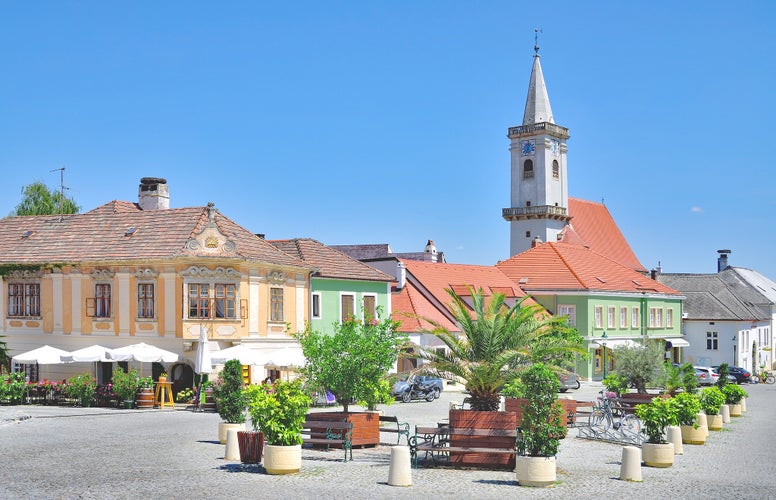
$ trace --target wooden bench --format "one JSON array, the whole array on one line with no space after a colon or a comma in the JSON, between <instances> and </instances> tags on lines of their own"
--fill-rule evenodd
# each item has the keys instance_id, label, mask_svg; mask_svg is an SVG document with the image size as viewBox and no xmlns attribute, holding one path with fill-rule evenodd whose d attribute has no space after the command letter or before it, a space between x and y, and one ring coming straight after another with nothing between
<instances>
[{"instance_id":1,"label":"wooden bench","mask_svg":"<svg viewBox=\"0 0 776 500\"><path fill-rule=\"evenodd\" d=\"M416 426L415 433L409 440L411 457L414 467L418 468L420 453L424 453L424 461L430 460L434 463L449 463L450 453L478 453L519 455L520 428L510 430L490 429L478 429L466 428L458 429L447 426L428 427ZM513 445L507 447L465 446L451 446L451 441L457 436L500 437L512 438Z\"/></svg>"},{"instance_id":2,"label":"wooden bench","mask_svg":"<svg viewBox=\"0 0 776 500\"><path fill-rule=\"evenodd\" d=\"M397 443L399 445L402 434L405 436L409 445L410 431L410 424L405 422L400 422L396 416L379 416L380 426L380 432L393 433L397 433ZM383 423L395 425L395 429L393 426L383 426Z\"/></svg>"},{"instance_id":3,"label":"wooden bench","mask_svg":"<svg viewBox=\"0 0 776 500\"><path fill-rule=\"evenodd\" d=\"M636 406L640 404L649 404L654 397L666 397L661 394L649 394L627 393L619 396L618 400L620 408L627 414L634 414Z\"/></svg>"},{"instance_id":4,"label":"wooden bench","mask_svg":"<svg viewBox=\"0 0 776 500\"><path fill-rule=\"evenodd\" d=\"M348 453L350 453L350 459L352 462L352 437L353 423L345 421L335 421L306 419L302 432L303 443L315 445L324 445L327 451L329 450L331 445L341 445L345 453L344 463L348 461Z\"/></svg>"},{"instance_id":5,"label":"wooden bench","mask_svg":"<svg viewBox=\"0 0 776 500\"><path fill-rule=\"evenodd\" d=\"M592 401L581 401L569 400L564 403L568 409L567 418L567 427L575 427L579 425L586 425L593 408L596 403Z\"/></svg>"}]
</instances>

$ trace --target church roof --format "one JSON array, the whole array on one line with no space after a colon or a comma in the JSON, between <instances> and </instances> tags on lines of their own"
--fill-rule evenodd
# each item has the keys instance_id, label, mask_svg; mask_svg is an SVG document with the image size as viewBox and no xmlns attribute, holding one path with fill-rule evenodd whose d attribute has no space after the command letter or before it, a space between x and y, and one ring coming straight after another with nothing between
<instances>
[{"instance_id":1,"label":"church roof","mask_svg":"<svg viewBox=\"0 0 776 500\"><path fill-rule=\"evenodd\" d=\"M567 227L561 233L561 237L559 241L563 243L583 245L635 271L644 273L648 270L641 264L622 233L605 205L598 203L570 197L568 211L572 218Z\"/></svg>"},{"instance_id":2,"label":"church roof","mask_svg":"<svg viewBox=\"0 0 776 500\"><path fill-rule=\"evenodd\" d=\"M548 94L544 79L538 51L538 47L536 47L537 52L534 57L534 61L530 78L523 120L523 125L526 125L545 122L554 123L554 120Z\"/></svg>"},{"instance_id":3,"label":"church roof","mask_svg":"<svg viewBox=\"0 0 776 500\"><path fill-rule=\"evenodd\" d=\"M325 245L316 240L308 238L298 238L283 240L270 240L269 242L280 250L306 262L316 269L314 276L324 278L370 281L379 281L388 282L393 281L392 277L357 260L334 248Z\"/></svg>"},{"instance_id":4,"label":"church roof","mask_svg":"<svg viewBox=\"0 0 776 500\"><path fill-rule=\"evenodd\" d=\"M677 291L586 247L562 243L544 243L501 262L496 265L503 273L529 293L537 293L541 291L596 291L638 293L656 293L679 295Z\"/></svg>"}]
</instances>

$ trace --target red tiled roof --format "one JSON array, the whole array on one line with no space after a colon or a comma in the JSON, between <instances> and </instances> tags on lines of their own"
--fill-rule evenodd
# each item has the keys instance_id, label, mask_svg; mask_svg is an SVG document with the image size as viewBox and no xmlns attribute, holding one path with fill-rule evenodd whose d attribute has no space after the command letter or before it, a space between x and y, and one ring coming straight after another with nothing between
<instances>
[{"instance_id":1,"label":"red tiled roof","mask_svg":"<svg viewBox=\"0 0 776 500\"><path fill-rule=\"evenodd\" d=\"M281 251L221 214L216 213L214 221L220 232L235 244L235 251L230 253L199 252L188 250L186 245L190 238L200 232L209 222L207 207L198 207L155 210L142 210L133 203L114 201L82 214L7 217L0 220L0 263L77 263L85 261L170 259L183 256L228 257L310 269L307 264ZM126 234L130 228L135 228L131 235Z\"/></svg>"},{"instance_id":2,"label":"red tiled roof","mask_svg":"<svg viewBox=\"0 0 776 500\"><path fill-rule=\"evenodd\" d=\"M482 288L486 296L490 295L495 291L504 294L508 297L522 297L526 294L511 280L495 266L490 266L459 264L433 263L404 259L400 259L406 268L432 295L445 304L450 303L450 295L444 290L451 289L462 293L468 291L468 286L476 290Z\"/></svg>"},{"instance_id":3,"label":"red tiled roof","mask_svg":"<svg viewBox=\"0 0 776 500\"><path fill-rule=\"evenodd\" d=\"M647 272L646 268L641 264L625 238L619 229L607 207L603 204L569 197L569 213L572 217L570 222L571 230L566 229L562 232L563 236L560 242L572 244L583 244L591 249L616 261L636 271Z\"/></svg>"},{"instance_id":4,"label":"red tiled roof","mask_svg":"<svg viewBox=\"0 0 776 500\"><path fill-rule=\"evenodd\" d=\"M581 246L562 243L544 243L497 264L498 268L529 293L554 290L589 290L638 293L649 292L679 295L679 292L590 249Z\"/></svg>"},{"instance_id":5,"label":"red tiled roof","mask_svg":"<svg viewBox=\"0 0 776 500\"><path fill-rule=\"evenodd\" d=\"M400 323L398 330L403 333L412 333L427 330L431 330L435 327L430 323L424 320L424 318L430 319L451 332L459 332L460 328L451 321L421 293L417 289L413 284L408 283L404 288L392 296L392 318Z\"/></svg>"},{"instance_id":6,"label":"red tiled roof","mask_svg":"<svg viewBox=\"0 0 776 500\"><path fill-rule=\"evenodd\" d=\"M307 238L299 238L286 240L267 240L274 246L284 252L306 262L316 270L317 276L324 278L333 278L357 280L391 282L393 278L382 272L346 255L341 251L325 245L316 240Z\"/></svg>"}]
</instances>

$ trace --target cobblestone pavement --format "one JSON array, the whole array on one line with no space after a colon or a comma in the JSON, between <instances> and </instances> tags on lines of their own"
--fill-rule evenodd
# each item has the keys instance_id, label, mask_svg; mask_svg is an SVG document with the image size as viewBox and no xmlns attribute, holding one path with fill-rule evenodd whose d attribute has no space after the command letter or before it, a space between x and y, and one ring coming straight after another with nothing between
<instances>
[{"instance_id":1,"label":"cobblestone pavement","mask_svg":"<svg viewBox=\"0 0 776 500\"><path fill-rule=\"evenodd\" d=\"M744 386L750 395L744 417L736 418L720 432L712 432L704 446L684 445L684 454L676 457L673 467L665 469L642 467L642 483L619 481L622 446L580 439L573 428L561 445L557 459L558 483L549 489L519 488L513 472L432 468L412 470L412 487L394 487L387 485L391 445L396 435L382 434L383 444L376 448L354 450L354 462L342 463L342 451L303 450L303 472L289 476L270 476L262 473L261 468L223 460L225 447L217 442L218 414L175 410L126 410L15 406L0 406L0 445L3 451L0 472L0 498L71 499L142 498L218 499L223 498L497 498L513 495L540 498L703 498L776 499L775 449L773 443L773 418L776 413L776 385ZM446 390L440 399L433 402L396 403L385 408L385 413L415 424L433 424L446 418L450 401L461 401L462 394ZM581 389L567 394L581 400L593 400L601 384L585 383Z\"/></svg>"}]
</instances>

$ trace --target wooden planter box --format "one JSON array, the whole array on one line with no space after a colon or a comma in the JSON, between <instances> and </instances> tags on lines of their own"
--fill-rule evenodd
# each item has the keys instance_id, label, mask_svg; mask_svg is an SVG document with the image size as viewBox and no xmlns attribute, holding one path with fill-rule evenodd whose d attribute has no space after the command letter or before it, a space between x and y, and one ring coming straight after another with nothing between
<instances>
[{"instance_id":1,"label":"wooden planter box","mask_svg":"<svg viewBox=\"0 0 776 500\"><path fill-rule=\"evenodd\" d=\"M527 403L528 400L516 398L507 398L505 401L505 411L513 413L516 415L517 428L520 427L522 422L523 405ZM569 399L558 399L563 409L563 415L560 423L563 428L567 429L569 417L569 414L576 415L576 401ZM564 430L564 434L558 438L565 438L567 430Z\"/></svg>"},{"instance_id":2,"label":"wooden planter box","mask_svg":"<svg viewBox=\"0 0 776 500\"><path fill-rule=\"evenodd\" d=\"M380 439L379 414L371 412L350 412L346 414L343 412L314 412L307 415L316 420L346 421L353 423L352 442L352 447L375 447L379 445ZM341 448L341 445L332 445L332 447L337 447Z\"/></svg>"},{"instance_id":3,"label":"wooden planter box","mask_svg":"<svg viewBox=\"0 0 776 500\"><path fill-rule=\"evenodd\" d=\"M449 424L451 428L458 429L470 428L475 429L486 429L513 430L518 427L516 415L512 412L497 412L466 410L449 410ZM495 453L474 453L450 452L450 463L475 467L514 469L515 465L515 456ZM498 436L470 436L452 435L450 443L451 447L515 447L515 438Z\"/></svg>"}]
</instances>

